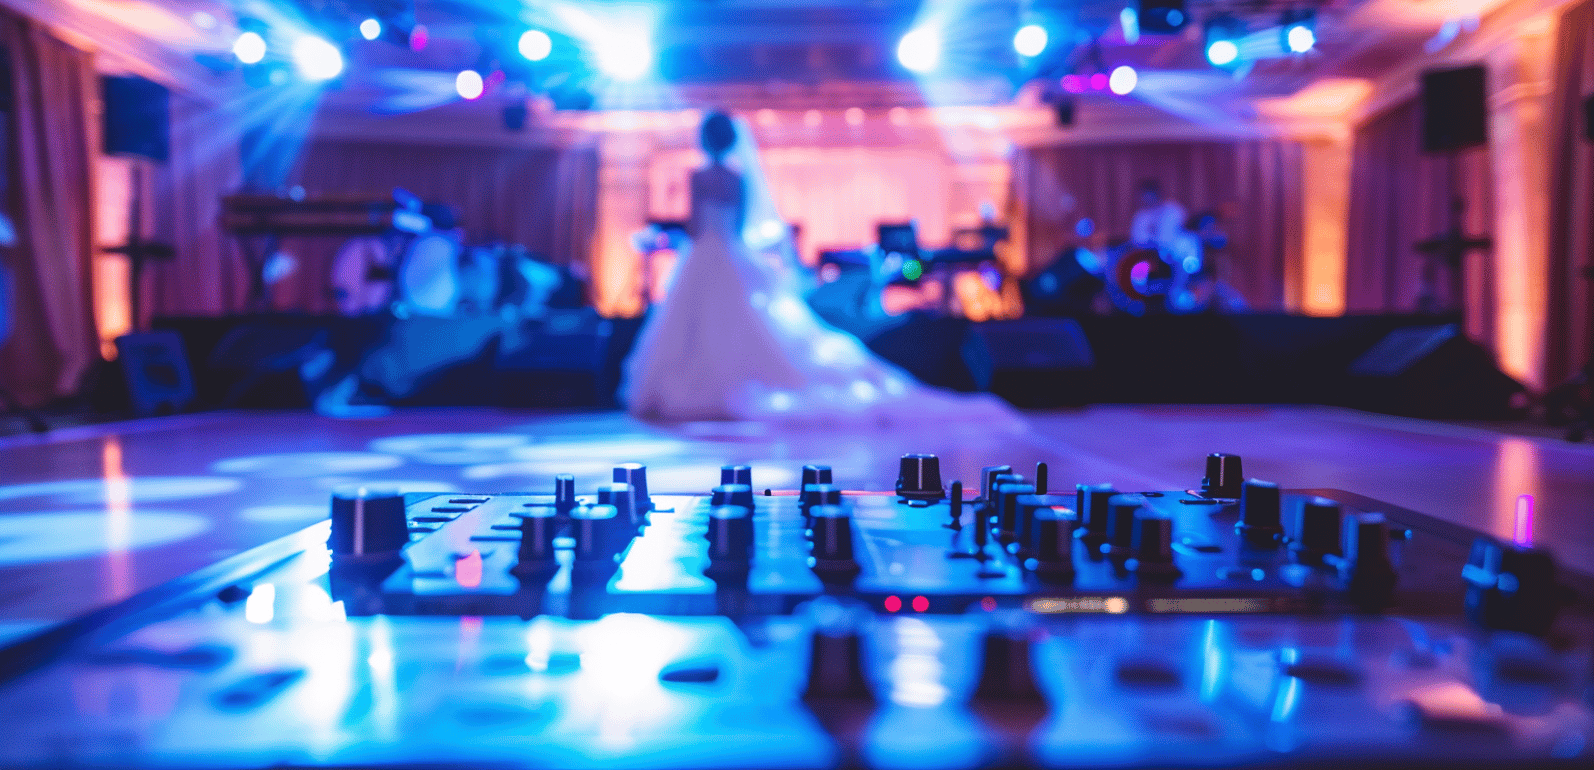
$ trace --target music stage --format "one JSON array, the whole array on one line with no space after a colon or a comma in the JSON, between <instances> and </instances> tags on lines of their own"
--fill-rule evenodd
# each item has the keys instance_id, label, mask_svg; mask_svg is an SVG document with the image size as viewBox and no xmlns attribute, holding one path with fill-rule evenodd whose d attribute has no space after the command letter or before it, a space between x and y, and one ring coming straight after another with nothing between
<instances>
[{"instance_id":1,"label":"music stage","mask_svg":"<svg viewBox=\"0 0 1594 770\"><path fill-rule=\"evenodd\" d=\"M1322 407L1098 406L1076 411L1030 412L1031 434L1015 440L927 425L909 432L770 432L749 424L648 425L617 412L563 413L474 409L403 410L379 419L337 420L302 412L218 412L60 430L46 437L18 436L0 439L0 575L6 588L0 603L0 643L183 575L326 518L330 489L349 482L384 483L408 490L549 492L555 472L575 473L581 493L606 480L615 462L646 462L654 493L699 491L713 485L724 462L750 463L758 470L757 487L792 487L803 463L834 465L837 482L849 489L889 489L905 451L940 454L945 479L975 480L981 465L1049 463L1053 488L1069 488L1076 482L1110 482L1122 489L1179 489L1198 484L1204 454L1220 450L1244 455L1246 474L1290 486L1342 488L1508 537L1517 495L1533 494L1537 502L1537 536L1570 569L1594 571L1594 447L1475 428Z\"/></svg>"}]
</instances>

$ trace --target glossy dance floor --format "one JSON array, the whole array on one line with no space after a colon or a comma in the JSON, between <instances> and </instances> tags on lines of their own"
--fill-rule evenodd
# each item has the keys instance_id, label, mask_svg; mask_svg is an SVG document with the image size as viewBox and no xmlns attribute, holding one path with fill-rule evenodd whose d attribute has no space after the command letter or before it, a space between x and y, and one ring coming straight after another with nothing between
<instances>
[{"instance_id":1,"label":"glossy dance floor","mask_svg":"<svg viewBox=\"0 0 1594 770\"><path fill-rule=\"evenodd\" d=\"M1594 448L1477 429L1313 407L1114 407L1031 415L1032 432L1026 436L991 436L971 427L928 425L917 431L827 431L771 433L757 425L713 424L662 427L638 422L620 414L544 414L482 410L413 410L378 419L336 420L303 413L216 413L66 430L45 438L0 438L0 643L151 587L324 518L330 489L350 482L378 482L412 491L551 491L553 473L576 473L579 492L607 480L614 463L646 462L654 492L703 492L718 480L717 467L730 461L754 465L756 487L792 487L802 463L832 464L839 484L852 489L890 489L899 455L930 451L942 456L944 478L976 483L979 466L1008 462L1021 470L1047 460L1054 492L1080 482L1110 482L1125 490L1187 488L1197 484L1206 452L1242 453L1247 474L1294 487L1339 488L1508 536L1518 495L1535 496L1537 539L1552 546L1567 565L1594 572Z\"/></svg>"}]
</instances>

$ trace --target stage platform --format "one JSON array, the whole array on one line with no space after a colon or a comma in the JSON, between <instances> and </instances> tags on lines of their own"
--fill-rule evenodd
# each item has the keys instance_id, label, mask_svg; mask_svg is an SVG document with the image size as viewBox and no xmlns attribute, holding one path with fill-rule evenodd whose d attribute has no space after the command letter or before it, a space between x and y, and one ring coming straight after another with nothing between
<instances>
[{"instance_id":1,"label":"stage platform","mask_svg":"<svg viewBox=\"0 0 1594 770\"><path fill-rule=\"evenodd\" d=\"M617 462L643 461L654 493L701 492L716 482L720 464L752 463L761 487L794 486L801 464L834 465L838 483L849 489L890 489L903 452L932 452L941 456L944 478L976 483L981 465L1049 463L1053 488L1071 488L1075 482L1109 482L1125 490L1190 488L1199 482L1204 454L1219 451L1243 454L1246 473L1291 487L1339 488L1509 537L1517 496L1535 496L1537 536L1571 568L1594 572L1594 446L1325 407L1175 406L1099 406L1081 410L1029 413L1030 433L1017 439L927 424L921 430L773 432L757 424L650 425L616 412L560 413L474 409L409 410L374 419L338 420L303 412L220 412L66 429L44 437L16 436L0 440L0 642L181 576L325 518L331 488L366 481L413 491L551 491L554 473L573 472L582 491L604 482Z\"/></svg>"}]
</instances>

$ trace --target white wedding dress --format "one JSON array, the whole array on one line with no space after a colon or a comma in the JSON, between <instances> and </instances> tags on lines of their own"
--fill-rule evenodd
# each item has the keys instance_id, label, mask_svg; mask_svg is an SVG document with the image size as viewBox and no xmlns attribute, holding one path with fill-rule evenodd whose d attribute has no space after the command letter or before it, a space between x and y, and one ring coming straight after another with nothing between
<instances>
[{"instance_id":1,"label":"white wedding dress","mask_svg":"<svg viewBox=\"0 0 1594 770\"><path fill-rule=\"evenodd\" d=\"M900 369L874 356L856 337L824 324L800 296L795 278L780 262L748 248L743 235L747 193L743 177L720 164L693 172L690 244L678 261L666 299L654 307L625 366L622 399L631 413L643 418L670 422L747 420L816 425L924 426L951 422L975 424L985 431L1020 432L1024 424L1016 411L992 395L959 394L925 386Z\"/></svg>"}]
</instances>

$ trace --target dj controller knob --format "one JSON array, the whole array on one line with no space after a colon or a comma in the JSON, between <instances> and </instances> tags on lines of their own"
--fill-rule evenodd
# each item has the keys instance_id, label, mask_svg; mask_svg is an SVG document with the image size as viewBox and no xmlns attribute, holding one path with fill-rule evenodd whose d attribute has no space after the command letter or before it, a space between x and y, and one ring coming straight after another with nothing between
<instances>
[{"instance_id":1,"label":"dj controller knob","mask_svg":"<svg viewBox=\"0 0 1594 770\"><path fill-rule=\"evenodd\" d=\"M812 538L812 554L809 564L824 583L843 582L856 576L861 570L855 558L854 545L854 536L850 512L840 505L817 505L810 510Z\"/></svg>"},{"instance_id":2,"label":"dj controller knob","mask_svg":"<svg viewBox=\"0 0 1594 770\"><path fill-rule=\"evenodd\" d=\"M571 535L575 542L574 556L577 561L590 562L612 561L614 557L624 550L634 532L617 507L609 503L575 508L571 515Z\"/></svg>"},{"instance_id":3,"label":"dj controller knob","mask_svg":"<svg viewBox=\"0 0 1594 770\"><path fill-rule=\"evenodd\" d=\"M566 516L578 505L575 493L575 477L571 474L557 474L555 478L555 484L554 505L556 512L559 516Z\"/></svg>"},{"instance_id":4,"label":"dj controller knob","mask_svg":"<svg viewBox=\"0 0 1594 770\"><path fill-rule=\"evenodd\" d=\"M710 509L706 537L709 544L708 555L712 566L721 564L746 567L751 559L754 535L752 514L749 509L738 506L723 506Z\"/></svg>"},{"instance_id":5,"label":"dj controller knob","mask_svg":"<svg viewBox=\"0 0 1594 770\"><path fill-rule=\"evenodd\" d=\"M1036 548L1036 537L1035 514L1042 509L1052 507L1067 509L1072 502L1072 498L1060 495L1037 494L1021 495L1014 498L1013 502L1016 509L1015 530L1019 553L1026 557L1033 555Z\"/></svg>"},{"instance_id":6,"label":"dj controller knob","mask_svg":"<svg viewBox=\"0 0 1594 770\"><path fill-rule=\"evenodd\" d=\"M1323 565L1325 557L1341 555L1342 509L1339 503L1322 497L1312 497L1301 502L1294 521L1294 533L1290 540L1289 548L1292 559L1297 563L1312 566Z\"/></svg>"},{"instance_id":7,"label":"dj controller knob","mask_svg":"<svg viewBox=\"0 0 1594 770\"><path fill-rule=\"evenodd\" d=\"M1100 553L1100 549L1107 541L1111 517L1109 505L1110 499L1120 493L1110 484L1099 484L1095 485L1080 484L1076 486L1075 503L1075 510L1082 528L1081 540L1086 544L1087 553L1093 557Z\"/></svg>"},{"instance_id":8,"label":"dj controller knob","mask_svg":"<svg viewBox=\"0 0 1594 770\"><path fill-rule=\"evenodd\" d=\"M1236 499L1240 497L1244 479L1241 456L1232 454L1214 453L1206 457L1206 473L1201 484L1202 493L1205 497L1221 499Z\"/></svg>"},{"instance_id":9,"label":"dj controller knob","mask_svg":"<svg viewBox=\"0 0 1594 770\"><path fill-rule=\"evenodd\" d=\"M1244 482L1240 494L1240 518L1236 528L1247 546L1259 548L1273 547L1279 544L1283 534L1280 490L1278 484L1252 479Z\"/></svg>"},{"instance_id":10,"label":"dj controller knob","mask_svg":"<svg viewBox=\"0 0 1594 770\"><path fill-rule=\"evenodd\" d=\"M812 484L830 484L834 483L832 467L824 465L804 465L801 472L801 484L800 489Z\"/></svg>"},{"instance_id":11,"label":"dj controller knob","mask_svg":"<svg viewBox=\"0 0 1594 770\"><path fill-rule=\"evenodd\" d=\"M810 517L812 508L816 506L840 506L842 502L841 489L835 485L826 483L804 485L799 497L799 506L806 518Z\"/></svg>"},{"instance_id":12,"label":"dj controller knob","mask_svg":"<svg viewBox=\"0 0 1594 770\"><path fill-rule=\"evenodd\" d=\"M803 698L808 699L867 699L872 696L864 672L863 647L861 636L851 625L841 622L817 623L811 639L808 675ZM827 614L845 615L844 608L826 606Z\"/></svg>"},{"instance_id":13,"label":"dj controller knob","mask_svg":"<svg viewBox=\"0 0 1594 770\"><path fill-rule=\"evenodd\" d=\"M1142 582L1157 583L1173 583L1183 574L1175 562L1173 546L1173 519L1163 516L1147 515L1143 512L1135 521L1133 543L1134 557L1126 562L1126 568Z\"/></svg>"},{"instance_id":14,"label":"dj controller knob","mask_svg":"<svg viewBox=\"0 0 1594 770\"><path fill-rule=\"evenodd\" d=\"M910 500L929 502L939 501L945 497L945 492L942 484L938 457L933 454L904 454L900 460L896 492L900 497Z\"/></svg>"},{"instance_id":15,"label":"dj controller knob","mask_svg":"<svg viewBox=\"0 0 1594 770\"><path fill-rule=\"evenodd\" d=\"M1145 506L1146 498L1138 494L1119 494L1111 497L1107 504L1108 514L1107 540L1100 550L1104 554L1118 560L1126 559L1133 553L1136 522Z\"/></svg>"},{"instance_id":16,"label":"dj controller knob","mask_svg":"<svg viewBox=\"0 0 1594 770\"><path fill-rule=\"evenodd\" d=\"M652 509L646 477L646 468L643 464L633 462L619 465L613 468L612 479L615 483L629 484L632 490L633 498L638 515L643 516Z\"/></svg>"},{"instance_id":17,"label":"dj controller knob","mask_svg":"<svg viewBox=\"0 0 1594 770\"><path fill-rule=\"evenodd\" d=\"M1469 619L1483 628L1512 631L1542 636L1548 632L1565 599L1564 590L1556 581L1556 565L1550 553L1544 549L1501 542L1485 536L1474 540L1468 562L1461 573L1467 584L1466 612Z\"/></svg>"},{"instance_id":18,"label":"dj controller knob","mask_svg":"<svg viewBox=\"0 0 1594 770\"><path fill-rule=\"evenodd\" d=\"M754 509L754 497L751 486L744 484L723 484L713 489L711 495L711 507L715 508L727 506L733 506L746 508L750 510Z\"/></svg>"},{"instance_id":19,"label":"dj controller knob","mask_svg":"<svg viewBox=\"0 0 1594 770\"><path fill-rule=\"evenodd\" d=\"M1365 612L1377 612L1391 605L1398 576L1389 558L1388 551L1389 532L1384 515L1376 513L1364 513L1346 518L1342 547L1345 555L1338 560L1347 595L1351 602Z\"/></svg>"},{"instance_id":20,"label":"dj controller knob","mask_svg":"<svg viewBox=\"0 0 1594 770\"><path fill-rule=\"evenodd\" d=\"M987 501L991 499L992 491L998 477L1012 474L1012 467L1008 465L1001 465L997 466L988 466L981 469L981 486L979 499Z\"/></svg>"},{"instance_id":21,"label":"dj controller knob","mask_svg":"<svg viewBox=\"0 0 1594 770\"><path fill-rule=\"evenodd\" d=\"M1007 702L1041 700L1042 696L1034 675L1031 651L1032 641L1028 632L1018 629L992 628L983 636L981 668L976 688L976 698L991 699Z\"/></svg>"},{"instance_id":22,"label":"dj controller knob","mask_svg":"<svg viewBox=\"0 0 1594 770\"><path fill-rule=\"evenodd\" d=\"M518 555L518 562L513 572L524 577L539 575L550 577L558 570L554 541L559 527L558 512L553 506L538 505L529 508L521 515L521 538Z\"/></svg>"},{"instance_id":23,"label":"dj controller knob","mask_svg":"<svg viewBox=\"0 0 1594 770\"><path fill-rule=\"evenodd\" d=\"M956 532L960 531L963 527L962 516L964 504L963 495L963 486L961 481L953 481L950 486L948 507L949 521L946 526Z\"/></svg>"},{"instance_id":24,"label":"dj controller knob","mask_svg":"<svg viewBox=\"0 0 1594 770\"><path fill-rule=\"evenodd\" d=\"M720 485L731 485L735 484L752 486L752 468L747 465L726 465L721 467Z\"/></svg>"},{"instance_id":25,"label":"dj controller knob","mask_svg":"<svg viewBox=\"0 0 1594 770\"><path fill-rule=\"evenodd\" d=\"M597 505L610 505L617 509L620 521L629 523L638 532L646 523L645 514L639 508L634 487L627 483L616 482L597 486Z\"/></svg>"},{"instance_id":26,"label":"dj controller knob","mask_svg":"<svg viewBox=\"0 0 1594 770\"><path fill-rule=\"evenodd\" d=\"M993 491L993 501L1000 541L1006 546L1019 541L1021 534L1019 520L1018 498L1035 495L1036 489L1033 485L1025 483L999 483Z\"/></svg>"},{"instance_id":27,"label":"dj controller knob","mask_svg":"<svg viewBox=\"0 0 1594 770\"><path fill-rule=\"evenodd\" d=\"M1034 536L1033 543L1036 562L1035 575L1041 582L1049 584L1070 584L1075 576L1073 551L1074 543L1074 529L1077 519L1073 511L1061 506L1044 506L1035 509L1033 513Z\"/></svg>"},{"instance_id":28,"label":"dj controller knob","mask_svg":"<svg viewBox=\"0 0 1594 770\"><path fill-rule=\"evenodd\" d=\"M331 503L331 532L327 546L336 557L391 556L408 544L410 535L404 496L396 491L378 488L354 487L334 492Z\"/></svg>"}]
</instances>

